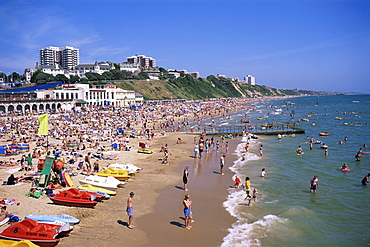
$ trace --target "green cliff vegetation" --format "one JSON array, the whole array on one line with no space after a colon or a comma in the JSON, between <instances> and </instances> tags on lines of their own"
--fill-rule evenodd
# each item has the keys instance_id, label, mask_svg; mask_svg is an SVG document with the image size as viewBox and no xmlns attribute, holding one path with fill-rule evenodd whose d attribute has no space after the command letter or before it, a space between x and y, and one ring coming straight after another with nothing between
<instances>
[{"instance_id":1,"label":"green cliff vegetation","mask_svg":"<svg viewBox=\"0 0 370 247\"><path fill-rule=\"evenodd\" d=\"M235 98L248 97L276 96L291 95L299 95L303 94L318 95L328 94L328 92L320 92L301 90L295 90L277 89L259 85L249 85L223 78L218 78L211 75L204 79L200 78L196 79L186 74L175 79L171 79L147 81L115 81L115 84L119 87L126 90L133 90L143 95L144 99L148 100L165 99L179 99L196 100L212 98L220 98L237 97Z\"/></svg>"}]
</instances>

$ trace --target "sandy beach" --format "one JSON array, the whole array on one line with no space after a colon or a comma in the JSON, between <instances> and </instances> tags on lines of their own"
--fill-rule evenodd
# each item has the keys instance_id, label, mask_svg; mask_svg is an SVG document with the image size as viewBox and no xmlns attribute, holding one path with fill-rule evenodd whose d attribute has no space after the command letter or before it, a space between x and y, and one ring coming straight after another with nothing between
<instances>
[{"instance_id":1,"label":"sandy beach","mask_svg":"<svg viewBox=\"0 0 370 247\"><path fill-rule=\"evenodd\" d=\"M228 194L227 189L234 184L232 180L232 173L228 168L235 159L232 154L236 145L234 140L229 139L229 152L226 156L226 165L223 177L219 172L220 156L226 152L222 148L221 152L212 151L204 154L201 159L194 157L194 136L198 141L199 135L168 131L163 135L158 135L151 141L142 136L138 138L130 138L131 151L120 151L115 153L117 160L99 160L101 168L113 163L127 164L131 163L144 169L128 180L124 187L117 190L117 195L100 203L93 209L62 206L53 204L47 196L43 195L38 199L25 196L31 187L28 183L11 186L0 186L0 198L14 199L19 205L9 205L7 211L23 219L26 214L67 214L82 219L69 236L62 238L58 246L207 246L219 246L228 232L227 230L235 220L222 206ZM189 181L188 185L190 198L193 202L193 213L195 221L191 230L185 229L182 200L185 194L182 182L182 173L185 166L189 166ZM133 229L128 228L128 217L126 211L126 202L131 190L136 194L133 200L134 212ZM147 142L154 154L141 154L137 152L140 142ZM167 164L161 163L164 156L160 148L167 143L169 148L169 160ZM8 170L21 168L17 167L0 167L0 178L6 180L9 175ZM85 176L80 173L72 178L75 188L81 184L77 181ZM18 171L13 174L18 177L24 174L24 171ZM234 105L229 111L240 109L241 106ZM80 153L85 154L93 150L88 148ZM179 137L182 141L180 145L176 143ZM59 142L51 137L50 142ZM214 136L215 140L221 140L219 136ZM20 159L21 155L16 155L15 160ZM5 229L8 225L4 225L0 229ZM65 189L55 190L55 193ZM103 144L109 148L108 143ZM35 147L31 145L31 150ZM73 168L77 167L76 163Z\"/></svg>"},{"instance_id":2,"label":"sandy beach","mask_svg":"<svg viewBox=\"0 0 370 247\"><path fill-rule=\"evenodd\" d=\"M74 208L65 206L55 205L44 195L37 199L24 196L32 186L26 183L13 186L0 186L1 198L15 199L20 205L8 205L9 212L22 218L27 214L69 214L82 220L70 235L62 239L58 246L122 246L122 243L130 243L130 246L183 246L220 245L228 227L233 221L232 217L223 209L222 204L227 194L225 187L232 185L231 174L228 169L225 169L225 177L218 174L219 165L218 154L214 153L207 154L201 159L194 159L192 152L194 135L182 134L182 144L175 144L179 135L175 133L168 133L163 137L159 137L152 142L151 147L153 154L140 154L133 150L129 152L122 151L118 155L120 163L132 163L144 169L128 181L123 188L118 189L117 195L97 205L94 209L82 208ZM182 200L185 193L182 182L182 170L187 164L190 168L189 194L194 202L193 212L195 221L192 231L185 229L182 208ZM131 191L135 192L134 203L134 229L127 228L126 200ZM166 142L169 146L170 155L169 164L162 164L163 153L159 150ZM75 187L79 185L78 180L84 177L80 175L72 177ZM1 169L1 177L7 176L6 169ZM18 176L23 173L17 171L14 175ZM132 143L140 141L133 139ZM103 166L109 163L105 160ZM207 239L203 236L207 232ZM3 225L0 230L6 229Z\"/></svg>"}]
</instances>

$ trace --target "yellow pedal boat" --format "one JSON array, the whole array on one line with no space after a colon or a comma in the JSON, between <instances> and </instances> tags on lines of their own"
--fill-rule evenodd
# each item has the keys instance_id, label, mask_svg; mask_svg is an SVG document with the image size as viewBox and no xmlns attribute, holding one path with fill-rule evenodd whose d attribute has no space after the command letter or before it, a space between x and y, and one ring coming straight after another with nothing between
<instances>
[{"instance_id":1,"label":"yellow pedal boat","mask_svg":"<svg viewBox=\"0 0 370 247\"><path fill-rule=\"evenodd\" d=\"M106 189L98 187L88 184L84 184L80 186L77 188L81 190L94 191L100 191L105 193L109 195L116 195L116 192L111 190Z\"/></svg>"},{"instance_id":2,"label":"yellow pedal boat","mask_svg":"<svg viewBox=\"0 0 370 247\"><path fill-rule=\"evenodd\" d=\"M0 246L3 247L37 247L40 245L37 245L28 240L17 241L11 240L0 239Z\"/></svg>"},{"instance_id":3,"label":"yellow pedal boat","mask_svg":"<svg viewBox=\"0 0 370 247\"><path fill-rule=\"evenodd\" d=\"M310 121L310 120L306 118L302 118L302 121Z\"/></svg>"},{"instance_id":4,"label":"yellow pedal boat","mask_svg":"<svg viewBox=\"0 0 370 247\"><path fill-rule=\"evenodd\" d=\"M102 170L95 175L106 177L111 176L121 181L124 180L128 180L130 177L127 170L121 170L123 169L118 170L113 168L107 168L103 170Z\"/></svg>"}]
</instances>

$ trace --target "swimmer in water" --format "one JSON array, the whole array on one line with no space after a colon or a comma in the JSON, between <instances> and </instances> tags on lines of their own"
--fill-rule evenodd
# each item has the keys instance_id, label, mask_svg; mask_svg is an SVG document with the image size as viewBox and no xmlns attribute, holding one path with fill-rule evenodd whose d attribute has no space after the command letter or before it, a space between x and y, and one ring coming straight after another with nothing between
<instances>
[{"instance_id":1,"label":"swimmer in water","mask_svg":"<svg viewBox=\"0 0 370 247\"><path fill-rule=\"evenodd\" d=\"M362 181L361 180L362 185L367 186L367 182L368 184L370 181L369 182L370 174L369 172L366 176L365 174L365 176Z\"/></svg>"},{"instance_id":2,"label":"swimmer in water","mask_svg":"<svg viewBox=\"0 0 370 247\"><path fill-rule=\"evenodd\" d=\"M318 177L319 176L315 175L314 176L310 181L310 185L309 187L311 192L316 192L317 188L318 190L319 179L318 181Z\"/></svg>"}]
</instances>

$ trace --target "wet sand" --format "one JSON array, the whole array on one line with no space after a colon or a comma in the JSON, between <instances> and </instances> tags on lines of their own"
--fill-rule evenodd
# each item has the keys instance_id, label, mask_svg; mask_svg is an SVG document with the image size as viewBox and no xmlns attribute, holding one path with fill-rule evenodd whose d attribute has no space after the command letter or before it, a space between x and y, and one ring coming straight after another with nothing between
<instances>
[{"instance_id":1,"label":"wet sand","mask_svg":"<svg viewBox=\"0 0 370 247\"><path fill-rule=\"evenodd\" d=\"M150 243L143 246L219 246L222 242L223 238L228 234L228 229L235 220L225 209L222 205L228 194L227 188L233 185L232 178L233 174L228 168L235 159L235 156L227 153L223 177L219 172L219 161L220 157L223 153L214 151L203 155L202 159L197 159L189 155L190 160L182 162L177 171L179 178L177 184L171 185L157 191L160 195L157 199L157 203L154 209L155 213L147 215L137 220L141 229L148 233ZM190 200L193 201L192 211L195 223L191 223L193 228L191 230L185 229L182 200L187 192L190 196ZM189 180L188 187L189 191L184 191L181 176L184 166L189 166ZM235 140L230 143L230 150L235 150Z\"/></svg>"}]
</instances>

